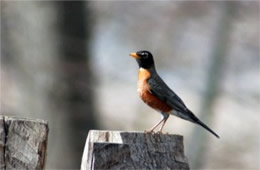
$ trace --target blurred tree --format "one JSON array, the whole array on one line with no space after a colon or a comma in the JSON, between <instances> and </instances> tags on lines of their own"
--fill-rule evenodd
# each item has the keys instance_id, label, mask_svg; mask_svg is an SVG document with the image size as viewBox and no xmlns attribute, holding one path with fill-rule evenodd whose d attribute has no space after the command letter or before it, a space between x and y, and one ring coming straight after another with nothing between
<instances>
[{"instance_id":1,"label":"blurred tree","mask_svg":"<svg viewBox=\"0 0 260 170\"><path fill-rule=\"evenodd\" d=\"M232 18L234 14L235 10L236 2L220 2L219 5L220 10L220 15L218 20L217 29L215 36L213 39L214 43L212 48L211 61L207 77L206 85L207 89L205 91L203 101L201 106L200 117L204 122L212 122L214 115L214 105L219 93L221 83L223 75L222 69L224 68L225 58L227 55L231 36ZM188 150L189 156L191 160L191 165L194 169L198 169L202 168L206 160L205 157L208 148L206 146L209 135L210 134L206 133L199 128L195 128L192 134ZM221 141L221 133L220 136Z\"/></svg>"},{"instance_id":2,"label":"blurred tree","mask_svg":"<svg viewBox=\"0 0 260 170\"><path fill-rule=\"evenodd\" d=\"M74 2L72 1L66 1L62 2L57 2L57 6L59 10L60 25L60 56L59 61L60 72L59 87L57 87L59 92L59 105L64 108L64 114L67 118L68 131L69 135L67 136L74 153L69 156L74 159L72 166L65 168L79 168L86 138L88 130L91 129L97 128L97 125L95 117L95 110L93 106L93 79L89 61L90 55L90 34L92 26L90 19L90 11L87 5L89 2L79 1ZM64 87L61 91L60 87Z\"/></svg>"},{"instance_id":3,"label":"blurred tree","mask_svg":"<svg viewBox=\"0 0 260 170\"><path fill-rule=\"evenodd\" d=\"M92 25L90 21L90 13L87 2L57 2L43 1L39 2L29 1L24 2L14 1L1 1L1 92L1 100L1 114L42 119L48 120L50 128L50 132L48 142L48 156L46 164L46 168L57 169L65 169L79 168L85 140L89 129L97 128L93 98L93 79L89 61L90 57L89 45Z\"/></svg>"}]
</instances>

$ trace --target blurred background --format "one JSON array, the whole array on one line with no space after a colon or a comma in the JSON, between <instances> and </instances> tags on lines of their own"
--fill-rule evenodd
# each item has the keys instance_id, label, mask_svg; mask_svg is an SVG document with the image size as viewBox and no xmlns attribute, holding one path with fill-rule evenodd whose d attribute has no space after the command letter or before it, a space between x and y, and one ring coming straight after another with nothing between
<instances>
[{"instance_id":1,"label":"blurred background","mask_svg":"<svg viewBox=\"0 0 260 170\"><path fill-rule=\"evenodd\" d=\"M1 65L0 69L1 93L1 115L6 115L42 119L49 121L50 131L48 145L48 154L46 168L59 169L79 169L86 137L89 129L98 129L132 131L143 131L149 129L160 120L160 114L151 109L140 100L136 90L138 65L128 54L143 49L153 52L155 59L157 70L161 76L167 83L183 100L190 109L216 132L221 136L219 140L200 127L184 120L171 116L166 125L165 132L184 135L185 153L188 157L190 165L193 169L259 169L260 151L259 125L260 101L260 3L256 1L246 2L239 1L219 2L211 2L199 1L187 2L175 1L151 2L137 1L133 2L117 1L110 2L104 1L91 2L83 1L72 2L32 1L1 1Z\"/></svg>"}]
</instances>

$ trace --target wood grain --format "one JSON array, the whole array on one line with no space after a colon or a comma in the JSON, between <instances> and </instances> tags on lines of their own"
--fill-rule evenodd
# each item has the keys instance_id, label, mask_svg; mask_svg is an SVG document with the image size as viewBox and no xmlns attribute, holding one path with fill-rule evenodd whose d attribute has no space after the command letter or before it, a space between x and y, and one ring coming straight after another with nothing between
<instances>
[{"instance_id":1,"label":"wood grain","mask_svg":"<svg viewBox=\"0 0 260 170\"><path fill-rule=\"evenodd\" d=\"M81 170L94 169L189 169L187 158L184 156L183 137L178 135L160 134L154 134L139 132L130 132L108 131L101 131L91 130L88 135L82 159Z\"/></svg>"},{"instance_id":2,"label":"wood grain","mask_svg":"<svg viewBox=\"0 0 260 170\"><path fill-rule=\"evenodd\" d=\"M2 169L0 170L5 169L5 162L4 164L5 160L4 157L5 151L4 153L5 147L5 137L6 137L5 133L4 124L4 120L2 116L0 116L0 169Z\"/></svg>"},{"instance_id":3,"label":"wood grain","mask_svg":"<svg viewBox=\"0 0 260 170\"><path fill-rule=\"evenodd\" d=\"M19 118L2 116L0 118L0 149L1 153L0 158L0 169L43 169L45 164L46 156L46 152L48 132L48 126L47 122L40 120L23 119Z\"/></svg>"}]
</instances>

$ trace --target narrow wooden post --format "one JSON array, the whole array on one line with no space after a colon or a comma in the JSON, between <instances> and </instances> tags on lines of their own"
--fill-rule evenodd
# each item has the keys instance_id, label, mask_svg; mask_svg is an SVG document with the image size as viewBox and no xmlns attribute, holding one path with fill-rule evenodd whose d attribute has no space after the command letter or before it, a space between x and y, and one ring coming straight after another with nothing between
<instances>
[{"instance_id":1,"label":"narrow wooden post","mask_svg":"<svg viewBox=\"0 0 260 170\"><path fill-rule=\"evenodd\" d=\"M189 165L187 159L184 154L183 137L178 135L162 134L154 134L139 132L131 132L109 131L104 131L90 130L86 142L81 165L81 170L98 169L189 169Z\"/></svg>"},{"instance_id":2,"label":"narrow wooden post","mask_svg":"<svg viewBox=\"0 0 260 170\"><path fill-rule=\"evenodd\" d=\"M5 169L5 161L4 157L5 149L5 139L6 137L4 125L4 120L2 116L0 116L0 169L2 169L0 170Z\"/></svg>"},{"instance_id":3,"label":"narrow wooden post","mask_svg":"<svg viewBox=\"0 0 260 170\"><path fill-rule=\"evenodd\" d=\"M47 122L40 120L34 120L17 118L4 116L0 116L0 169L43 169L45 164L46 157L46 153L48 130L48 126Z\"/></svg>"}]
</instances>

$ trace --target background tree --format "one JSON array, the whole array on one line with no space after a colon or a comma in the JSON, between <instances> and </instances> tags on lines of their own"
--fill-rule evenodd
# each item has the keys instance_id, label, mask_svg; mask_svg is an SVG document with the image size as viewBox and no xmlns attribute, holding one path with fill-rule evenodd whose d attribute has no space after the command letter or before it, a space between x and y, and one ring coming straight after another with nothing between
<instances>
[{"instance_id":1,"label":"background tree","mask_svg":"<svg viewBox=\"0 0 260 170\"><path fill-rule=\"evenodd\" d=\"M60 19L59 27L60 31L59 38L60 45L59 49L59 60L60 78L56 87L58 91L63 85L63 90L59 91L58 99L57 101L59 106L64 108L64 116L66 116L70 136L67 137L70 142L70 147L73 147L74 155L70 155L74 160L72 168L79 168L87 134L89 129L95 129L97 126L95 116L95 110L93 106L93 96L94 98L93 89L93 79L89 61L90 55L90 37L92 29L92 24L90 20L91 14L86 2L82 1L66 1L62 2L57 2L57 7L59 11L58 16Z\"/></svg>"},{"instance_id":2,"label":"background tree","mask_svg":"<svg viewBox=\"0 0 260 170\"><path fill-rule=\"evenodd\" d=\"M207 122L211 123L213 119L214 121L214 116L216 116L214 112L214 106L218 97L218 94L221 93L221 83L223 80L223 68L225 68L226 57L228 52L231 34L232 26L232 20L234 15L235 9L237 4L233 2L223 2L218 4L222 14L217 19L218 22L214 39L211 50L213 51L210 55L211 60L210 65L208 69L208 74L206 80L206 88L201 106L200 112L200 117ZM194 128L193 132L190 139L188 150L189 155L191 159L191 163L193 168L197 169L203 168L205 163L207 152L207 148L211 146L207 146L207 142L209 139L204 132L197 128Z\"/></svg>"},{"instance_id":3,"label":"background tree","mask_svg":"<svg viewBox=\"0 0 260 170\"><path fill-rule=\"evenodd\" d=\"M94 104L93 78L89 63L90 53L90 46L92 26L89 19L91 13L86 2L81 1L75 2L38 2L28 1L24 2L12 1L1 1L1 109L1 114L42 119L49 121L50 132L48 143L48 149L47 168L79 168L85 140L89 129L93 129L97 128Z\"/></svg>"}]
</instances>

